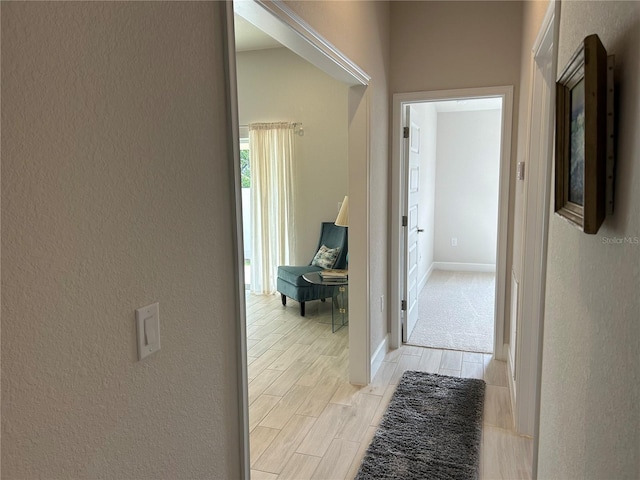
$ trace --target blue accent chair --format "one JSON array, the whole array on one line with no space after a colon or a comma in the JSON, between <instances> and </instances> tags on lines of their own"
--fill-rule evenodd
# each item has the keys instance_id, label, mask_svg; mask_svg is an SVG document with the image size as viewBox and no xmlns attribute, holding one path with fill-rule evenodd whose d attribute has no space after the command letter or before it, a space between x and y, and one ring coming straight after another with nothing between
<instances>
[{"instance_id":1,"label":"blue accent chair","mask_svg":"<svg viewBox=\"0 0 640 480\"><path fill-rule=\"evenodd\" d=\"M303 275L310 272L315 272L323 270L320 266L314 266L310 263L305 266L278 266L277 290L281 295L282 304L286 307L286 301L288 297L300 303L300 315L305 316L305 302L319 299L332 298L335 287L312 284L303 279ZM340 227L331 222L322 222L320 239L316 251L323 245L332 248L340 247L340 252L333 268L342 269L347 267L348 243L348 236L347 227Z\"/></svg>"}]
</instances>

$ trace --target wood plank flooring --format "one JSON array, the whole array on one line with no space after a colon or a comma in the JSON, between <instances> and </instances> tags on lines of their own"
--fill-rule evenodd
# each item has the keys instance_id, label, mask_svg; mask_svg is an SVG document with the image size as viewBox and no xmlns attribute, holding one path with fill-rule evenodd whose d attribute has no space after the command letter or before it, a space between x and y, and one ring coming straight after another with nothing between
<instances>
[{"instance_id":1,"label":"wood plank flooring","mask_svg":"<svg viewBox=\"0 0 640 480\"><path fill-rule=\"evenodd\" d=\"M482 437L480 474L482 479L531 479L532 441L514 433L505 363L493 360L491 355L406 346L388 353L371 384L365 387L354 386L348 383L348 326L331 333L331 306L329 302L308 302L305 317L300 317L298 304L290 299L286 308L281 305L279 296L258 296L247 294L247 324L251 474L252 480L315 479L330 480L351 479L355 476L363 457L402 374L406 370L416 370L462 377L483 378L487 383Z\"/></svg>"}]
</instances>

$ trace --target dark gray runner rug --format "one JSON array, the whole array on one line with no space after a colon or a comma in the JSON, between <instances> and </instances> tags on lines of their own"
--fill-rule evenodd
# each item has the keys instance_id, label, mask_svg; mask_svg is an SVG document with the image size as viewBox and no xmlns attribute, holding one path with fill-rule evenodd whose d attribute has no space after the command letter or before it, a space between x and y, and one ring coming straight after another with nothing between
<instances>
[{"instance_id":1,"label":"dark gray runner rug","mask_svg":"<svg viewBox=\"0 0 640 480\"><path fill-rule=\"evenodd\" d=\"M355 480L410 479L457 479L477 479L479 474L480 447L485 384L483 380L452 377L407 370L402 377L379 427L366 453Z\"/></svg>"}]
</instances>

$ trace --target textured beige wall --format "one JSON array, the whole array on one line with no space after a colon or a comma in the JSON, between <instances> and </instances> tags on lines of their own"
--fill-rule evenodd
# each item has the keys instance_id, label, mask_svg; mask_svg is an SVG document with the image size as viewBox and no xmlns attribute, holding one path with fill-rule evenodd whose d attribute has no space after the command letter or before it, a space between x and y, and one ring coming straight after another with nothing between
<instances>
[{"instance_id":1,"label":"textured beige wall","mask_svg":"<svg viewBox=\"0 0 640 480\"><path fill-rule=\"evenodd\" d=\"M392 1L391 6L391 26L392 30L390 83L391 93L399 93L510 85L514 86L514 110L511 161L511 186L515 183L515 174L518 120L517 116L520 91L520 53L522 10L522 2L486 1ZM505 297L505 339L508 338L509 321L510 283L507 281L507 293ZM510 226L507 250L507 271L511 271L512 230ZM511 187L509 197L509 225L513 225L514 193Z\"/></svg>"},{"instance_id":2,"label":"textured beige wall","mask_svg":"<svg viewBox=\"0 0 640 480\"><path fill-rule=\"evenodd\" d=\"M294 251L294 263L302 265L309 263L317 250L321 221L334 221L338 213L338 203L342 201L348 190L348 87L345 83L339 82L287 49L272 49L237 53L238 96L240 123L244 125L253 122L276 121L287 121L302 122L305 132L303 137L295 136L295 189L294 208L296 245Z\"/></svg>"},{"instance_id":3,"label":"textured beige wall","mask_svg":"<svg viewBox=\"0 0 640 480\"><path fill-rule=\"evenodd\" d=\"M482 1L392 1L391 6L391 22L392 28L390 85L393 93L505 85L509 84L518 87L522 2Z\"/></svg>"},{"instance_id":4,"label":"textured beige wall","mask_svg":"<svg viewBox=\"0 0 640 480\"><path fill-rule=\"evenodd\" d=\"M236 321L230 181L220 14L222 4L194 2L2 2L2 478L181 479L239 478L238 398L236 356ZM134 309L158 301L160 305L162 350L137 362Z\"/></svg>"},{"instance_id":5,"label":"textured beige wall","mask_svg":"<svg viewBox=\"0 0 640 480\"><path fill-rule=\"evenodd\" d=\"M617 158L615 213L606 218L597 235L585 235L554 214L550 221L542 377L538 472L540 479L623 479L640 478L640 296L640 134L640 55L640 2L572 2L562 2L560 22L559 65L560 72L586 34L598 33L608 53L616 56L617 120L616 150Z\"/></svg>"},{"instance_id":6,"label":"textured beige wall","mask_svg":"<svg viewBox=\"0 0 640 480\"><path fill-rule=\"evenodd\" d=\"M388 79L390 58L389 53L389 6L388 2L366 1L286 1L287 5L291 8L324 37L369 74L372 78L365 101L370 128L368 140L369 168L368 174L364 169L357 175L350 175L349 193L369 191L369 229L368 236L370 257L369 270L369 301L371 352L372 354L388 333L388 309L380 310L380 295L388 299L388 251L389 241L388 210L389 113ZM349 198L350 212L366 212L366 203L360 198ZM358 247L362 253L365 246L351 243L350 248L353 253ZM357 287L350 286L351 293Z\"/></svg>"}]
</instances>

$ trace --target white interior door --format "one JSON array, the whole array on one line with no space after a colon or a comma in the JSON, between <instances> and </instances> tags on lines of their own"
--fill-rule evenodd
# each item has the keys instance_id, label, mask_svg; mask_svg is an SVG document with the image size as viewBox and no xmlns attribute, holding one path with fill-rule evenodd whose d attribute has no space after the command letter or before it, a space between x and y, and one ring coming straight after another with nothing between
<instances>
[{"instance_id":1,"label":"white interior door","mask_svg":"<svg viewBox=\"0 0 640 480\"><path fill-rule=\"evenodd\" d=\"M411 105L406 107L404 129L404 152L407 166L405 174L405 181L407 196L405 212L404 245L405 258L404 267L404 278L402 322L402 340L406 343L416 324L418 317L418 224L420 178L420 126L416 121L416 116Z\"/></svg>"}]
</instances>

